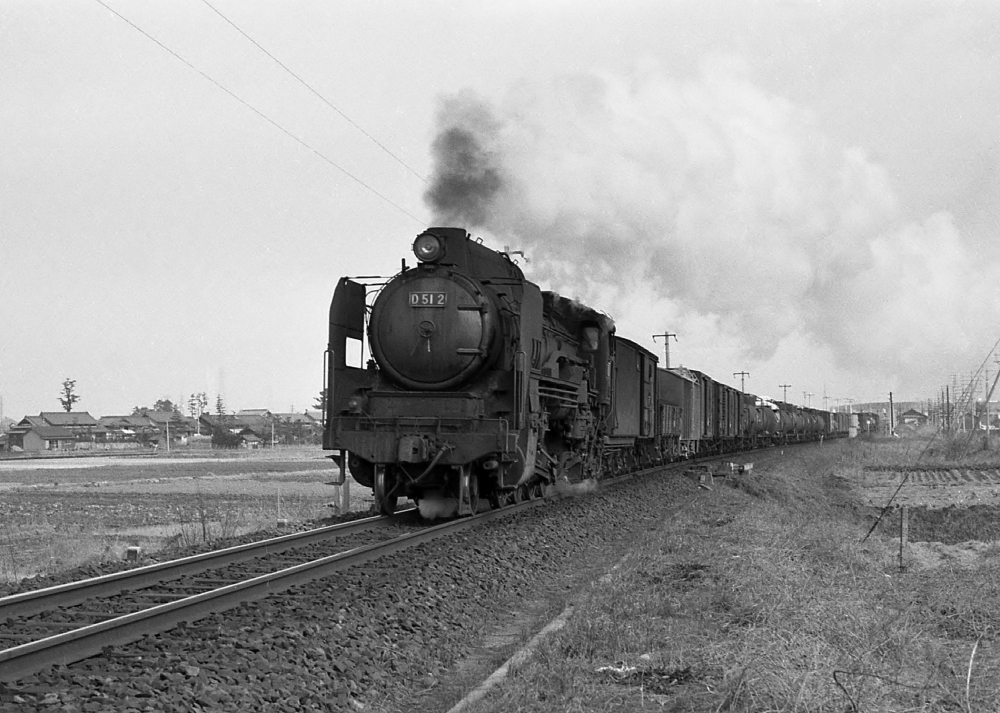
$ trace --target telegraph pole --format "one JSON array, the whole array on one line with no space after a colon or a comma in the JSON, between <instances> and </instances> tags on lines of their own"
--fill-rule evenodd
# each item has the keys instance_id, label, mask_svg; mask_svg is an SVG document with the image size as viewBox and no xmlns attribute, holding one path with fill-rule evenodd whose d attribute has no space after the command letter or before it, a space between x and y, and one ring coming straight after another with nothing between
<instances>
[{"instance_id":1,"label":"telegraph pole","mask_svg":"<svg viewBox=\"0 0 1000 713\"><path fill-rule=\"evenodd\" d=\"M807 402L806 404L807 406L811 406L811 396L814 395L810 392L803 391L803 400Z\"/></svg>"},{"instance_id":2,"label":"telegraph pole","mask_svg":"<svg viewBox=\"0 0 1000 713\"><path fill-rule=\"evenodd\" d=\"M739 376L741 380L741 391L745 391L744 385L745 381L745 377L749 377L751 373L744 371L734 372L733 375L734 377Z\"/></svg>"},{"instance_id":3,"label":"telegraph pole","mask_svg":"<svg viewBox=\"0 0 1000 713\"><path fill-rule=\"evenodd\" d=\"M787 403L787 389L791 387L791 385L789 384L782 384L778 387L783 389L783 402Z\"/></svg>"},{"instance_id":4,"label":"telegraph pole","mask_svg":"<svg viewBox=\"0 0 1000 713\"><path fill-rule=\"evenodd\" d=\"M670 338L673 337L677 342L677 334L671 333L665 331L665 333L652 335L655 343L657 338L665 338L665 368L670 369L669 342Z\"/></svg>"}]
</instances>

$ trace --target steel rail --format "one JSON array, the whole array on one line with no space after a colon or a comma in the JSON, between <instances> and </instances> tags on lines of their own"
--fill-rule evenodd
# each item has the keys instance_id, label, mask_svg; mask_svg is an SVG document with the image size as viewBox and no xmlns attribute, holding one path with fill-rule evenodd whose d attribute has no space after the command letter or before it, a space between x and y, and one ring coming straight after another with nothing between
<instances>
[{"instance_id":1,"label":"steel rail","mask_svg":"<svg viewBox=\"0 0 1000 713\"><path fill-rule=\"evenodd\" d=\"M381 516L366 518L310 530L145 566L110 574L0 598L0 621L10 618L29 616L61 607L73 606L91 598L110 596L128 590L142 589L186 576L299 547L307 546L334 536L352 534L396 522L407 522L416 518L417 508L409 508L390 517Z\"/></svg>"},{"instance_id":2,"label":"steel rail","mask_svg":"<svg viewBox=\"0 0 1000 713\"><path fill-rule=\"evenodd\" d=\"M546 503L542 498L433 526L386 541L356 548L178 600L100 622L0 651L0 682L12 682L37 672L50 665L66 665L100 653L108 647L130 643L150 634L168 631L183 622L190 623L236 607L244 602L255 601L331 574L442 536L478 526L488 521Z\"/></svg>"},{"instance_id":3,"label":"steel rail","mask_svg":"<svg viewBox=\"0 0 1000 713\"><path fill-rule=\"evenodd\" d=\"M0 682L12 682L52 665L66 665L98 654L109 647L127 644L148 635L167 631L183 623L190 623L239 606L242 602L256 601L290 588L448 534L459 532L508 515L544 504L549 498L532 499L427 528L382 542L363 546L201 593L96 623L0 651ZM358 531L406 518L417 519L415 507L390 517L376 517L285 536L106 576L0 599L0 620L32 598L48 594L46 609L61 597L73 597L74 603L98 596L155 585L165 580L164 573L178 567L172 578L303 545L306 538L316 541L337 534L347 534L353 526ZM602 485L615 485L639 476L682 467L695 461L686 461L652 466L601 481ZM143 571L143 575L153 578L142 586L115 586L115 581ZM722 460L725 456L711 456L700 461ZM235 556L225 561L216 558Z\"/></svg>"}]
</instances>

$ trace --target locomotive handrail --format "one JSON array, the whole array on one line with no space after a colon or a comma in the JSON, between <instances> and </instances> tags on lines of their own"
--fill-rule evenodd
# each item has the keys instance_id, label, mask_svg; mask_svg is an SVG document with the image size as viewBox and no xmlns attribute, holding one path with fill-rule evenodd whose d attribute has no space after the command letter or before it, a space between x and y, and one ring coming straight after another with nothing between
<instances>
[{"instance_id":1,"label":"locomotive handrail","mask_svg":"<svg viewBox=\"0 0 1000 713\"><path fill-rule=\"evenodd\" d=\"M514 414L515 426L518 431L525 427L524 420L525 402L527 397L527 393L525 375L525 369L527 357L525 350L519 350L515 353L514 366Z\"/></svg>"},{"instance_id":2,"label":"locomotive handrail","mask_svg":"<svg viewBox=\"0 0 1000 713\"><path fill-rule=\"evenodd\" d=\"M327 414L331 405L332 394L329 388L328 380L329 378L329 367L331 350L329 346L324 352L323 363L323 382L322 386L325 397L325 401L322 416L322 425L325 431L327 423Z\"/></svg>"}]
</instances>

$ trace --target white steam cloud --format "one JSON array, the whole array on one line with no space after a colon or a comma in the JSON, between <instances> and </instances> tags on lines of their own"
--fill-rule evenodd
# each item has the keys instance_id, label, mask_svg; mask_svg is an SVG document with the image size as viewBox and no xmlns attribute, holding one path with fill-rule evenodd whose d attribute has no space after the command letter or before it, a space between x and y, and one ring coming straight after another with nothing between
<instances>
[{"instance_id":1,"label":"white steam cloud","mask_svg":"<svg viewBox=\"0 0 1000 713\"><path fill-rule=\"evenodd\" d=\"M993 342L992 334L983 334L984 311L995 325L998 311L991 286L1000 272L995 265L980 265L946 212L911 219L903 217L886 172L859 149L843 150L821 131L816 116L754 86L731 64L715 63L687 82L648 69L627 77L589 76L518 85L499 103L465 92L442 102L435 153L437 174L426 197L440 221L490 233L529 252L533 276L552 288L581 299L617 315L639 291L650 292L674 309L711 320L755 359L768 359L790 335L801 335L831 353L841 368L874 370L898 385L933 387L952 364L978 360L983 355L970 351Z\"/></svg>"}]
</instances>

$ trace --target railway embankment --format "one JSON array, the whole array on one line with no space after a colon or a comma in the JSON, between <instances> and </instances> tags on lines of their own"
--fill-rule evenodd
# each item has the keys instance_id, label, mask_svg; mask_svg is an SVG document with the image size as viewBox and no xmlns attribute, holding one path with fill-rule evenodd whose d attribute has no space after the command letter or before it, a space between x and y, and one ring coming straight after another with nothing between
<instances>
[{"instance_id":1,"label":"railway embankment","mask_svg":"<svg viewBox=\"0 0 1000 713\"><path fill-rule=\"evenodd\" d=\"M615 569L583 591L571 618L488 696L463 710L476 712L567 710L691 711L998 710L1000 698L1000 548L995 527L979 530L988 540L961 541L974 531L970 525L998 519L991 505L968 506L967 488L946 488L913 482L899 491L925 504L910 512L909 538L900 553L900 508L874 507L870 502L873 468L889 463L912 464L923 444L888 441L841 442L788 451L783 459L760 463L745 477L719 482L683 507L665 510L656 528L645 530Z\"/></svg>"}]
</instances>

